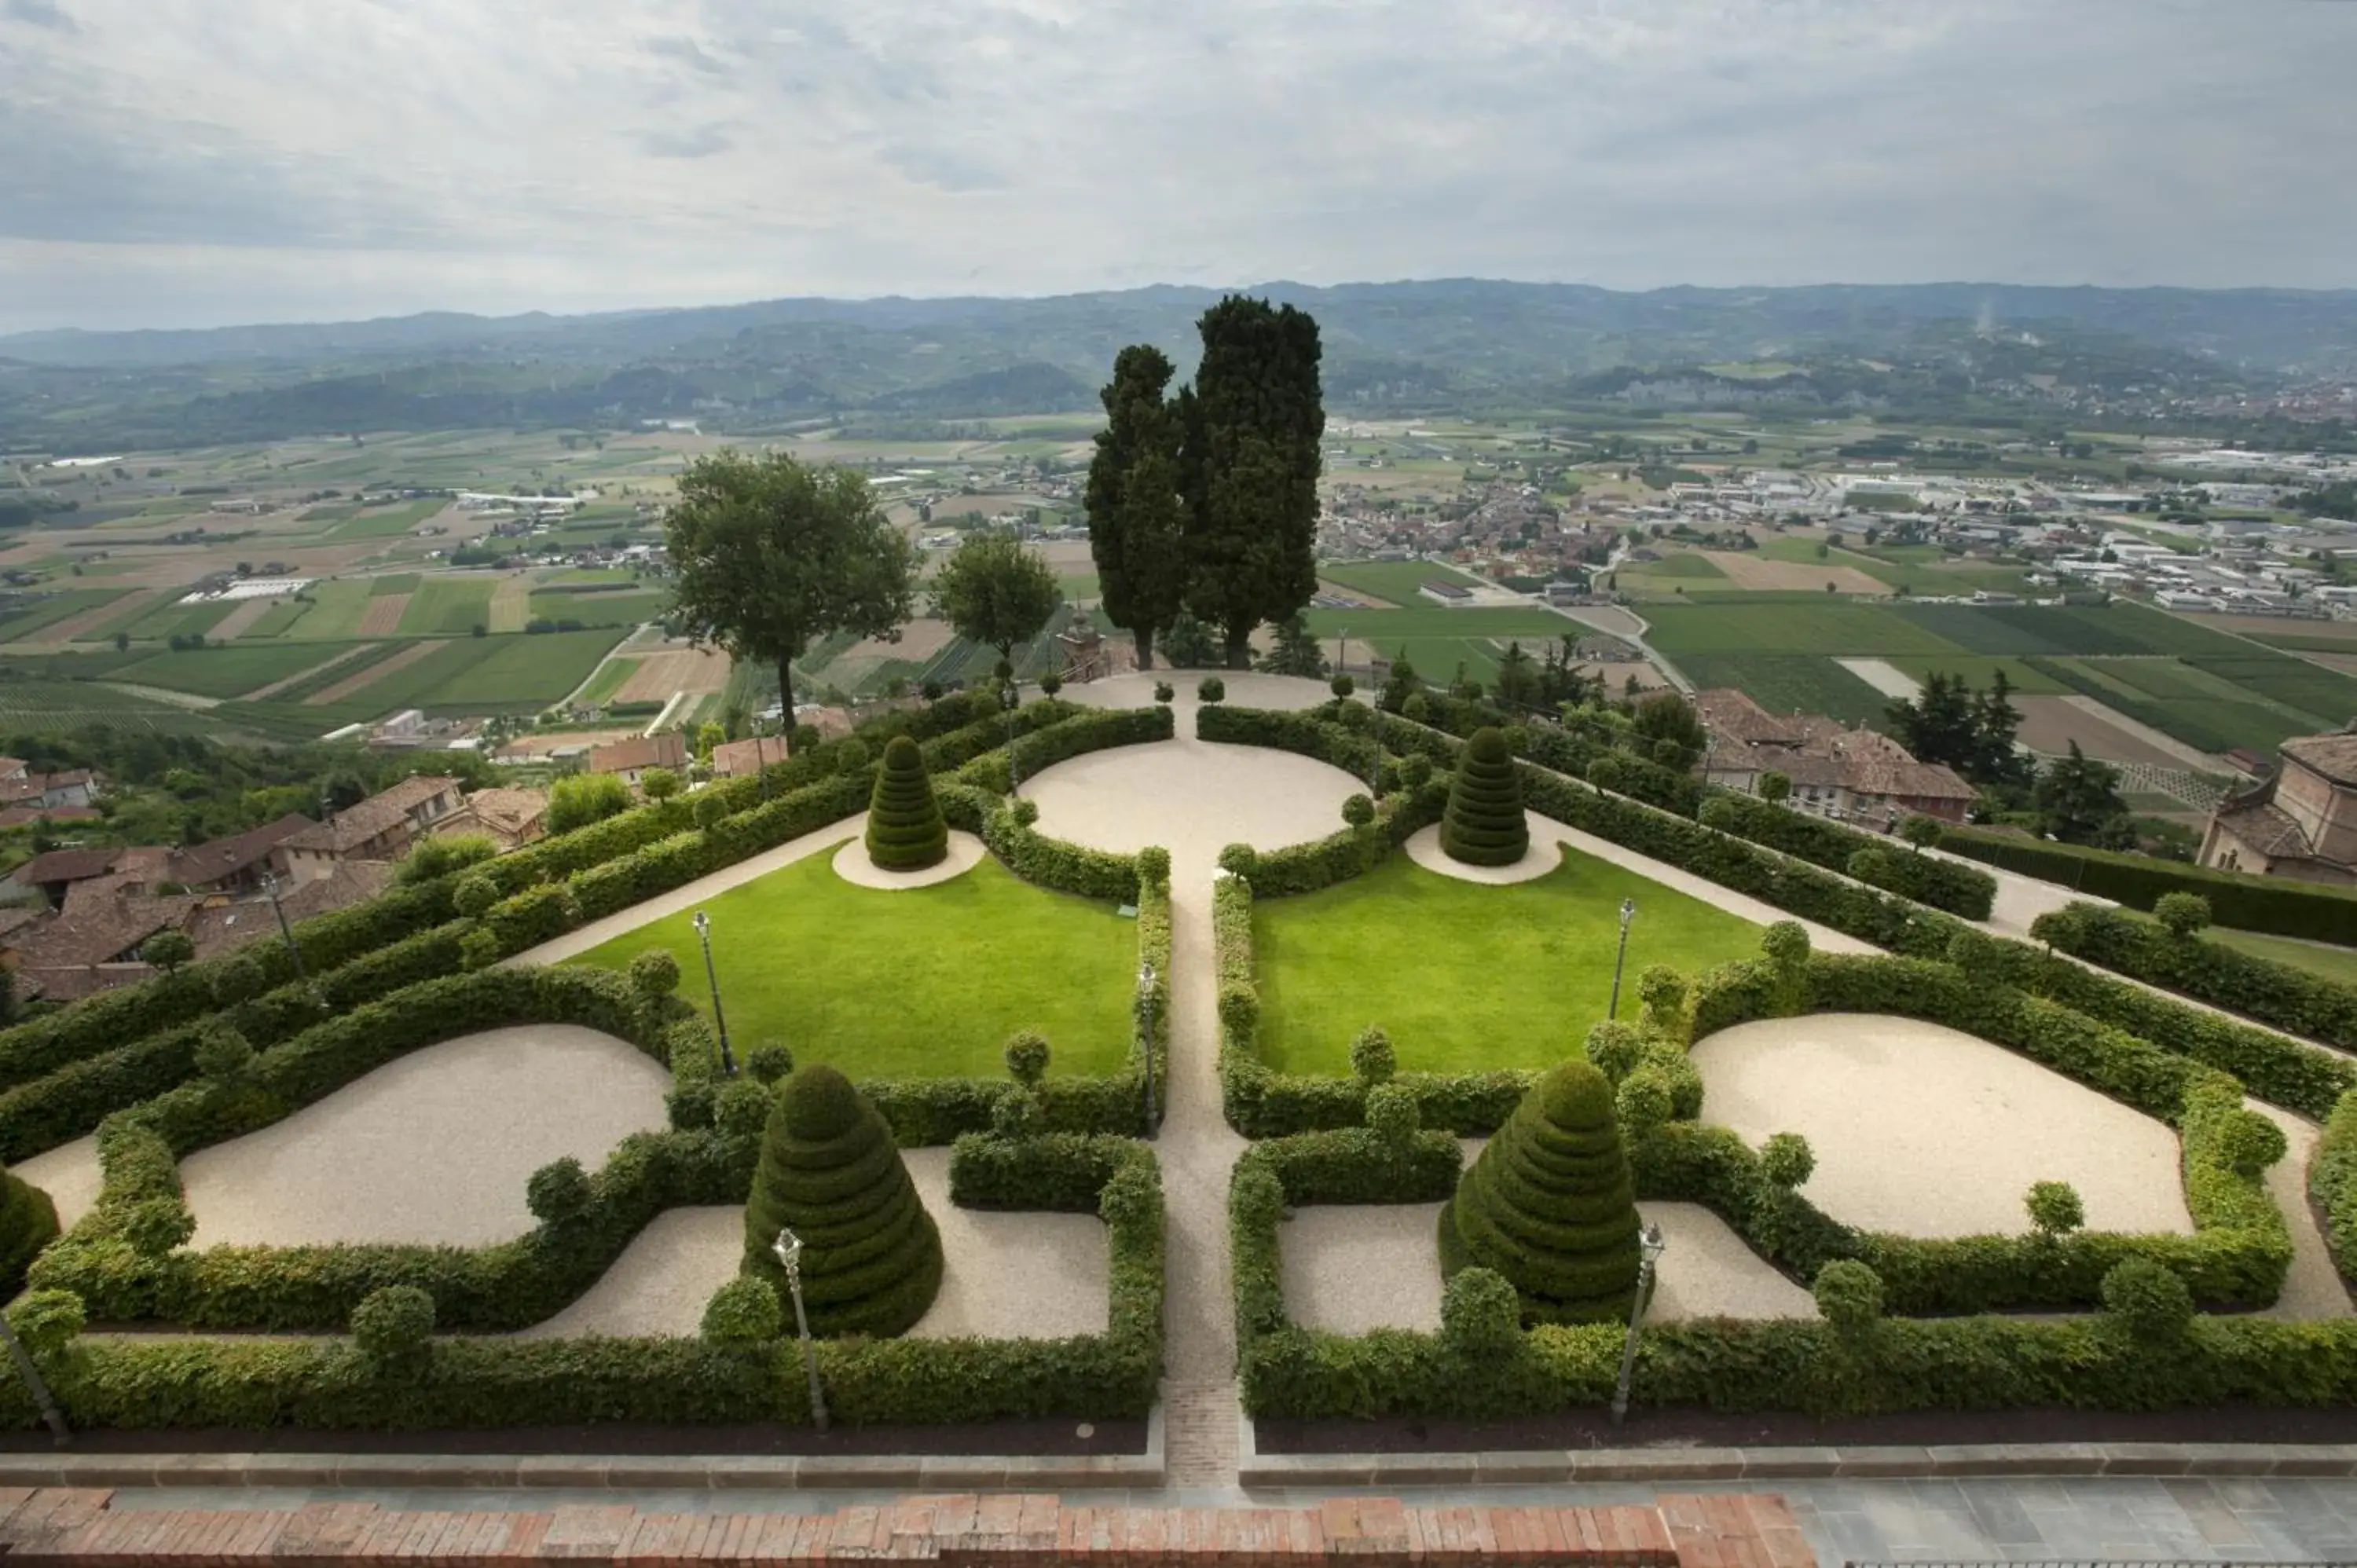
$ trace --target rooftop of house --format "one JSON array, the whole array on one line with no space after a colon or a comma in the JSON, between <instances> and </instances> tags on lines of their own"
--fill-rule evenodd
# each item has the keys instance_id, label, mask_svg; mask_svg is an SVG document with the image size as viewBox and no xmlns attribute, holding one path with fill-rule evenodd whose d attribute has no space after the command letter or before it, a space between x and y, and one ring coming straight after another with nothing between
<instances>
[{"instance_id":1,"label":"rooftop of house","mask_svg":"<svg viewBox=\"0 0 2357 1568\"><path fill-rule=\"evenodd\" d=\"M274 822L242 833L176 852L164 879L189 886L201 886L231 877L268 858L277 847L315 824L300 813L290 813Z\"/></svg>"},{"instance_id":2,"label":"rooftop of house","mask_svg":"<svg viewBox=\"0 0 2357 1568\"><path fill-rule=\"evenodd\" d=\"M415 774L331 816L325 823L308 823L287 840L287 848L339 855L363 846L405 821L414 810L436 797L456 790L458 780L449 776Z\"/></svg>"},{"instance_id":3,"label":"rooftop of house","mask_svg":"<svg viewBox=\"0 0 2357 1568\"><path fill-rule=\"evenodd\" d=\"M476 791L465 798L465 804L482 823L513 833L522 832L544 815L548 805L547 794L541 790L494 786Z\"/></svg>"},{"instance_id":4,"label":"rooftop of house","mask_svg":"<svg viewBox=\"0 0 2357 1568\"><path fill-rule=\"evenodd\" d=\"M616 773L655 767L676 768L685 767L687 756L683 738L676 732L650 736L639 736L593 748L588 758L588 771L598 773Z\"/></svg>"},{"instance_id":5,"label":"rooftop of house","mask_svg":"<svg viewBox=\"0 0 2357 1568\"><path fill-rule=\"evenodd\" d=\"M349 861L337 863L327 875L305 878L282 895L278 904L289 924L345 908L381 894L391 884L394 870L389 862ZM198 908L188 928L199 959L208 959L263 937L277 935L278 914L267 898L256 898Z\"/></svg>"},{"instance_id":6,"label":"rooftop of house","mask_svg":"<svg viewBox=\"0 0 2357 1568\"><path fill-rule=\"evenodd\" d=\"M2357 730L2289 738L2280 744L2281 754L2315 771L2335 784L2357 788Z\"/></svg>"}]
</instances>

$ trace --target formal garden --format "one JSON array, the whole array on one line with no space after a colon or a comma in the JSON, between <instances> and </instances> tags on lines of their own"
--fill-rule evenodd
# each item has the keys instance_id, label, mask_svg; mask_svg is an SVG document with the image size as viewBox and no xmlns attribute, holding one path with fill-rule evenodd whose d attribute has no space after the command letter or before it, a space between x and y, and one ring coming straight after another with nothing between
<instances>
[{"instance_id":1,"label":"formal garden","mask_svg":"<svg viewBox=\"0 0 2357 1568\"><path fill-rule=\"evenodd\" d=\"M1191 699L1135 676L1001 710L993 693L946 698L746 779L718 781L297 927L293 943L178 970L0 1033L0 1289L63 1422L77 1428L463 1429L612 1423L641 1431L890 1426L972 1452L1006 1422L1137 1423L1173 1378L1232 1379L1243 1410L1273 1431L1332 1419L1592 1421L1620 1394L1643 1421L1695 1409L1852 1417L1924 1410L2341 1406L2357 1402L2357 1325L2337 1265L2357 1252L2357 1065L2335 1050L2190 1004L1988 928L1989 875L1874 835L1695 789L1669 750L1424 693L1377 705L1301 681L1210 683ZM0 1420L36 1441L43 1409L21 1378L0 1383ZM2080 947L2142 939L2074 929Z\"/></svg>"}]
</instances>

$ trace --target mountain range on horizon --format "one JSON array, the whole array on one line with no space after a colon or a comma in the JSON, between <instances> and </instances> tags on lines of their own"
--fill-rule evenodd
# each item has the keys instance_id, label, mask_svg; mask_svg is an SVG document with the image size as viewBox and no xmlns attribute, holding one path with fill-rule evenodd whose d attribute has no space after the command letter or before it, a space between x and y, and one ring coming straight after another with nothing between
<instances>
[{"instance_id":1,"label":"mountain range on horizon","mask_svg":"<svg viewBox=\"0 0 2357 1568\"><path fill-rule=\"evenodd\" d=\"M560 315L484 317L451 312L356 321L112 332L50 329L0 338L0 451L168 446L372 429L623 424L689 417L720 431L755 433L809 419L948 420L1095 411L1097 391L1124 345L1153 342L1191 374L1197 316L1229 289L1160 284L1138 289L1034 297L782 298L733 305ZM1555 407L1601 397L1675 402L1697 392L1716 405L1953 410L2007 403L2030 410L2060 388L2072 404L2160 410L2266 397L2277 388L2357 377L2357 290L2120 288L1961 283L1618 291L1586 285L1454 279L1318 286L1275 282L1241 289L1305 307L1319 319L1329 407L1366 412Z\"/></svg>"}]
</instances>

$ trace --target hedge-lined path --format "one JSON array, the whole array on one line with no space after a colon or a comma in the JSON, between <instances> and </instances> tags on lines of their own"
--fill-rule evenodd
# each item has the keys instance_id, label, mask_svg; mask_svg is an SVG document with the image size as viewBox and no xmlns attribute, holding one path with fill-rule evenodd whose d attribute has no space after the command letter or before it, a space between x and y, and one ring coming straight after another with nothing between
<instances>
[{"instance_id":1,"label":"hedge-lined path","mask_svg":"<svg viewBox=\"0 0 2357 1568\"><path fill-rule=\"evenodd\" d=\"M2288 1153L2266 1175L2268 1190L2288 1222L2294 1253L2280 1296L2262 1316L2291 1319L2349 1316L2353 1310L2351 1294L2339 1273L2307 1190L2308 1171L2321 1130L2315 1123L2297 1114L2246 1096L2244 1105L2275 1122L2286 1134Z\"/></svg>"},{"instance_id":2,"label":"hedge-lined path","mask_svg":"<svg viewBox=\"0 0 2357 1568\"><path fill-rule=\"evenodd\" d=\"M1159 843L1171 853L1173 945L1168 1081L1161 1086L1164 1117L1157 1144L1166 1194L1165 1409L1168 1484L1183 1491L1231 1492L1234 1487L1240 1412L1226 1211L1228 1175L1247 1144L1225 1121L1220 1089L1211 887L1220 849L1237 840L1271 849L1322 837L1341 826L1340 803L1361 786L1338 768L1286 753L1195 739L1195 671L1174 671L1176 739L1079 757L1048 769L1022 788L1039 807L1042 832L1092 846L1126 851ZM1225 676L1231 698L1240 703L1298 710L1331 695L1320 682L1235 672ZM1064 690L1062 696L1100 706L1141 706L1152 702L1153 676L1130 675Z\"/></svg>"},{"instance_id":3,"label":"hedge-lined path","mask_svg":"<svg viewBox=\"0 0 2357 1568\"><path fill-rule=\"evenodd\" d=\"M505 960L507 964L555 964L576 958L615 938L650 923L694 908L705 900L865 832L866 812L861 811L679 887L586 925Z\"/></svg>"},{"instance_id":4,"label":"hedge-lined path","mask_svg":"<svg viewBox=\"0 0 2357 1568\"><path fill-rule=\"evenodd\" d=\"M191 1245L405 1243L479 1246L514 1239L535 1228L524 1190L533 1170L568 1154L594 1171L626 1134L665 1128L668 1071L626 1041L575 1025L533 1025L473 1033L408 1053L267 1128L188 1155L179 1163L185 1192L198 1227Z\"/></svg>"},{"instance_id":5,"label":"hedge-lined path","mask_svg":"<svg viewBox=\"0 0 2357 1568\"><path fill-rule=\"evenodd\" d=\"M1049 1338L1105 1332L1109 1316L1109 1246L1104 1225L1091 1214L985 1211L956 1207L950 1199L948 1147L905 1150L902 1156L921 1200L940 1229L946 1265L942 1290L910 1334L916 1337ZM649 1224L587 1294L553 1317L522 1332L522 1337L567 1337L595 1335L695 1335L710 1294L737 1273L746 1238L743 1206L670 1209Z\"/></svg>"},{"instance_id":6,"label":"hedge-lined path","mask_svg":"<svg viewBox=\"0 0 2357 1568\"><path fill-rule=\"evenodd\" d=\"M94 1206L101 1188L102 1175L93 1133L8 1166L10 1173L48 1193L56 1207L60 1225L69 1228Z\"/></svg>"},{"instance_id":7,"label":"hedge-lined path","mask_svg":"<svg viewBox=\"0 0 2357 1568\"><path fill-rule=\"evenodd\" d=\"M1705 1082L1704 1121L1735 1131L1754 1147L1779 1131L1807 1136L1817 1160L1803 1193L1834 1219L1867 1229L1927 1238L2026 1231L2024 1196L2036 1180L2066 1180L2080 1192L2091 1230L2190 1234L2193 1228L2183 1197L2179 1141L2171 1127L2000 1046L1941 1025L1885 1015L1818 1013L1736 1025L1695 1042L1690 1054Z\"/></svg>"}]
</instances>

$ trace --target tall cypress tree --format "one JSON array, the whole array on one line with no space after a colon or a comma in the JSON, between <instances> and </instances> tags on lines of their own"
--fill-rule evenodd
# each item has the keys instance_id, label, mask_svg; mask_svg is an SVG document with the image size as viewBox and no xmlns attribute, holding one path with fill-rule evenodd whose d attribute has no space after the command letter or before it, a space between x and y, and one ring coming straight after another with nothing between
<instances>
[{"instance_id":1,"label":"tall cypress tree","mask_svg":"<svg viewBox=\"0 0 2357 1568\"><path fill-rule=\"evenodd\" d=\"M1083 498L1106 618L1134 636L1140 670L1152 668L1154 640L1178 616L1185 585L1184 509L1180 495L1180 411L1163 395L1175 370L1166 355L1151 345L1135 345L1120 350L1112 380L1100 393L1108 415L1108 426L1099 434Z\"/></svg>"},{"instance_id":2,"label":"tall cypress tree","mask_svg":"<svg viewBox=\"0 0 2357 1568\"><path fill-rule=\"evenodd\" d=\"M1229 668L1249 668L1249 637L1262 621L1283 619L1308 605L1316 588L1314 548L1324 418L1318 371L1320 347L1315 319L1290 306L1274 306L1265 300L1230 295L1206 312L1198 324L1204 349L1186 420L1188 608L1222 629Z\"/></svg>"}]
</instances>

